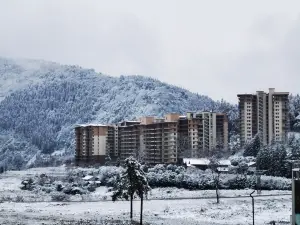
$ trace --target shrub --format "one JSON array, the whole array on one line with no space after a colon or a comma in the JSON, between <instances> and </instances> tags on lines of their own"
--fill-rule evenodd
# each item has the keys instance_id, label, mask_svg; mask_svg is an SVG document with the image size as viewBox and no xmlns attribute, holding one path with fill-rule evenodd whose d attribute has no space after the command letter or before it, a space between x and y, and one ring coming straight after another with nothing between
<instances>
[{"instance_id":1,"label":"shrub","mask_svg":"<svg viewBox=\"0 0 300 225\"><path fill-rule=\"evenodd\" d=\"M56 184L56 191L61 192L63 189L64 188L62 184L61 183L57 183L59 184Z\"/></svg>"},{"instance_id":2,"label":"shrub","mask_svg":"<svg viewBox=\"0 0 300 225\"><path fill-rule=\"evenodd\" d=\"M51 196L52 201L68 201L70 200L70 196L66 194L58 192L54 192L56 193L52 193Z\"/></svg>"},{"instance_id":3,"label":"shrub","mask_svg":"<svg viewBox=\"0 0 300 225\"><path fill-rule=\"evenodd\" d=\"M17 196L15 200L15 202L24 202L24 197L22 196Z\"/></svg>"},{"instance_id":4,"label":"shrub","mask_svg":"<svg viewBox=\"0 0 300 225\"><path fill-rule=\"evenodd\" d=\"M32 191L34 187L34 182L32 178L30 178L25 180L24 180L21 182L22 186L21 185L21 190L27 190Z\"/></svg>"},{"instance_id":5,"label":"shrub","mask_svg":"<svg viewBox=\"0 0 300 225\"><path fill-rule=\"evenodd\" d=\"M242 189L246 188L246 183L247 179L244 177L236 176L234 177L233 177L229 179L228 180L228 187L231 189Z\"/></svg>"},{"instance_id":6,"label":"shrub","mask_svg":"<svg viewBox=\"0 0 300 225\"><path fill-rule=\"evenodd\" d=\"M96 185L94 184L89 184L87 188L88 191L91 192L95 192L96 190Z\"/></svg>"},{"instance_id":7,"label":"shrub","mask_svg":"<svg viewBox=\"0 0 300 225\"><path fill-rule=\"evenodd\" d=\"M146 175L148 179L149 185L152 187L173 187L189 189L191 190L196 189L202 190L209 189L214 189L214 185L213 178L211 174L208 170L204 172L200 170L191 168L185 169L183 167L179 167L178 166L176 170L173 165L166 168L162 165L157 165L147 171L149 171ZM221 174L220 179L220 189L238 189L251 188L255 187L256 180L256 176L241 176L233 174ZM262 176L261 188L265 190L291 190L291 180L286 178L276 177ZM175 170L177 172L172 172ZM241 161L242 157L239 161Z\"/></svg>"}]
</instances>

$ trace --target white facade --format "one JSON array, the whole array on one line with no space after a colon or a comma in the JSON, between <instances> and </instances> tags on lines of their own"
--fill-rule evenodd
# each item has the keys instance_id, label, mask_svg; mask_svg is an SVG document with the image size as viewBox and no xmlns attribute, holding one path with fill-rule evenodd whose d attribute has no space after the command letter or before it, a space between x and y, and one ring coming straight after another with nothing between
<instances>
[{"instance_id":1,"label":"white facade","mask_svg":"<svg viewBox=\"0 0 300 225\"><path fill-rule=\"evenodd\" d=\"M253 137L252 134L252 125L253 127L252 120L252 116L253 106L251 101L247 101L246 103L245 101L245 109L244 109L246 113L245 114L244 120L246 132L245 133L245 138L247 141L251 141Z\"/></svg>"},{"instance_id":2,"label":"white facade","mask_svg":"<svg viewBox=\"0 0 300 225\"><path fill-rule=\"evenodd\" d=\"M208 150L211 150L215 148L217 144L216 124L216 113L210 112L203 112L199 114L202 114L203 122L203 136L198 138L202 138L203 144L205 149L207 145L208 146Z\"/></svg>"},{"instance_id":3,"label":"white facade","mask_svg":"<svg viewBox=\"0 0 300 225\"><path fill-rule=\"evenodd\" d=\"M93 139L94 145L92 150L92 154L95 155L106 155L106 148L107 138L106 136L102 136L98 135L100 136L94 136Z\"/></svg>"}]
</instances>

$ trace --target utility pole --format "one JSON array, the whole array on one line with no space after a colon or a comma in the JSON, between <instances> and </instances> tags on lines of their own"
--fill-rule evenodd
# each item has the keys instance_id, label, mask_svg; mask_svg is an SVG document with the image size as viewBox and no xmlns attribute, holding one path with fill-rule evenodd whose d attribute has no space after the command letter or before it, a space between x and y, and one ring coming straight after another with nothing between
<instances>
[{"instance_id":1,"label":"utility pole","mask_svg":"<svg viewBox=\"0 0 300 225\"><path fill-rule=\"evenodd\" d=\"M300 162L298 159L297 161L293 161L292 172L292 214L291 219L292 225L299 224L299 221L296 220L300 218L296 218L296 214L299 215L300 213L300 195L299 191L300 187Z\"/></svg>"},{"instance_id":2,"label":"utility pole","mask_svg":"<svg viewBox=\"0 0 300 225\"><path fill-rule=\"evenodd\" d=\"M253 225L255 225L255 221L254 214L255 214L254 207L254 197L251 195L256 191L254 190L250 195L250 196L252 199L252 207L253 221Z\"/></svg>"}]
</instances>

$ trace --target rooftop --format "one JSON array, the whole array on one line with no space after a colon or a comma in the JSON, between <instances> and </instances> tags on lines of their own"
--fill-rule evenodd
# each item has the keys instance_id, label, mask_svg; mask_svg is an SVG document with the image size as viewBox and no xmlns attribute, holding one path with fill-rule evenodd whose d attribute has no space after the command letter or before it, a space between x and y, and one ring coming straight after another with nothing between
<instances>
[{"instance_id":1,"label":"rooftop","mask_svg":"<svg viewBox=\"0 0 300 225\"><path fill-rule=\"evenodd\" d=\"M93 126L97 126L100 127L98 126L106 127L110 125L98 124L94 124L90 123L92 124L78 124L74 126L77 127L84 127Z\"/></svg>"},{"instance_id":2,"label":"rooftop","mask_svg":"<svg viewBox=\"0 0 300 225\"><path fill-rule=\"evenodd\" d=\"M240 94L236 95L239 97L248 96L256 96L256 94L260 94L263 93L267 94L271 92L272 93L274 94L272 95L289 95L289 92L277 92L276 93L275 88L270 88L269 91L270 92L266 92L259 90L260 91L256 91L256 93L248 93Z\"/></svg>"},{"instance_id":3,"label":"rooftop","mask_svg":"<svg viewBox=\"0 0 300 225\"><path fill-rule=\"evenodd\" d=\"M274 92L273 96L274 95L289 95L289 92Z\"/></svg>"}]
</instances>

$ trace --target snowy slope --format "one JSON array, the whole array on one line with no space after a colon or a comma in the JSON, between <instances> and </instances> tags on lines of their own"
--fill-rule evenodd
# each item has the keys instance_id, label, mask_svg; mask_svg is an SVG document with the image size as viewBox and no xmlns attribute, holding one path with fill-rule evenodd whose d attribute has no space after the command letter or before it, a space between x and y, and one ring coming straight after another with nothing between
<instances>
[{"instance_id":1,"label":"snowy slope","mask_svg":"<svg viewBox=\"0 0 300 225\"><path fill-rule=\"evenodd\" d=\"M218 110L230 113L231 122L237 118L237 107L224 102L216 102L208 97L193 93L181 88L163 83L155 79L139 76L128 76L112 77L97 73L91 69L84 69L78 66L67 66L49 62L29 60L16 60L0 58L0 163L6 160L9 165L17 164L21 166L26 164L33 157L40 163L61 164L61 154L50 154L56 151L61 152L67 159L74 156L73 128L74 124L91 122L104 123L111 123L118 122L124 119L133 119L145 115L156 115L161 116L166 113L173 112L183 113L187 111L206 110ZM235 128L231 125L231 129Z\"/></svg>"}]
</instances>

